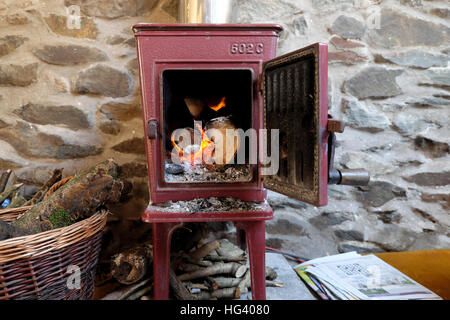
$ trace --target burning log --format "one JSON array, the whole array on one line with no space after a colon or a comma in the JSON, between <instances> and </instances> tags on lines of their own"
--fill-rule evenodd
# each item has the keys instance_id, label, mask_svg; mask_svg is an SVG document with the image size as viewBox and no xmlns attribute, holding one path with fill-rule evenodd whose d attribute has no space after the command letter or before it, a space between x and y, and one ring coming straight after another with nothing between
<instances>
[{"instance_id":1,"label":"burning log","mask_svg":"<svg viewBox=\"0 0 450 320\"><path fill-rule=\"evenodd\" d=\"M193 272L180 275L179 278L180 281L184 281L202 278L213 275L222 274L230 274L237 278L239 278L243 276L247 269L247 267L238 263L230 262L232 263L224 263L220 262L208 267Z\"/></svg>"},{"instance_id":2,"label":"burning log","mask_svg":"<svg viewBox=\"0 0 450 320\"><path fill-rule=\"evenodd\" d=\"M5 189L7 183L12 172L13 171L9 169L2 173L2 174L0 178L0 193L2 193Z\"/></svg>"},{"instance_id":3,"label":"burning log","mask_svg":"<svg viewBox=\"0 0 450 320\"><path fill-rule=\"evenodd\" d=\"M112 160L108 160L80 173L43 201L37 204L23 214L22 216L12 223L12 227L22 229L28 234L33 234L52 229L67 226L75 222L81 218L87 218L96 212L98 208L105 204L119 201L122 194L127 191L126 184L118 179L119 173L119 166Z\"/></svg>"},{"instance_id":4,"label":"burning log","mask_svg":"<svg viewBox=\"0 0 450 320\"><path fill-rule=\"evenodd\" d=\"M227 134L227 130L233 131L237 129L228 117L220 117L210 120L206 125L206 129L208 134L213 142L215 146L214 150L212 154L212 158L216 165L224 165L230 163L234 158L236 154L239 147L239 138L236 136L232 142L233 143L228 143Z\"/></svg>"},{"instance_id":5,"label":"burning log","mask_svg":"<svg viewBox=\"0 0 450 320\"><path fill-rule=\"evenodd\" d=\"M144 244L126 250L112 257L111 268L111 275L120 283L129 285L137 282L144 278L150 268L151 264L153 261L153 255L152 246L149 244Z\"/></svg>"},{"instance_id":6,"label":"burning log","mask_svg":"<svg viewBox=\"0 0 450 320\"><path fill-rule=\"evenodd\" d=\"M184 100L187 106L189 111L194 118L197 118L202 112L206 106L206 103L201 99L186 97Z\"/></svg>"}]
</instances>

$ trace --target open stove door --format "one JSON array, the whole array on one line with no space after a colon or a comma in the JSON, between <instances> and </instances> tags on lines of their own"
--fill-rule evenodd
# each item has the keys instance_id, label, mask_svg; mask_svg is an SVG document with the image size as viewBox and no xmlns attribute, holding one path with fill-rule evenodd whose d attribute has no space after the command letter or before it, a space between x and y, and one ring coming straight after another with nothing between
<instances>
[{"instance_id":1,"label":"open stove door","mask_svg":"<svg viewBox=\"0 0 450 320\"><path fill-rule=\"evenodd\" d=\"M260 152L261 170L266 188L313 205L322 206L327 205L328 161L328 133L327 129L328 115L327 67L328 61L328 49L326 44L318 43L276 58L264 63L261 83L261 90L264 97L264 128L268 130L266 138L261 137ZM279 146L277 151L276 131L272 130L278 130ZM279 167L276 171L276 156L279 155Z\"/></svg>"}]
</instances>

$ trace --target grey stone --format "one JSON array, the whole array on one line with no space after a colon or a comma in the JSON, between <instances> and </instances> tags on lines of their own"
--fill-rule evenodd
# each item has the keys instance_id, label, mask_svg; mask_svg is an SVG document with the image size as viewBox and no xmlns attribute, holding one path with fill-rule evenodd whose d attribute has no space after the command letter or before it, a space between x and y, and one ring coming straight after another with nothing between
<instances>
[{"instance_id":1,"label":"grey stone","mask_svg":"<svg viewBox=\"0 0 450 320\"><path fill-rule=\"evenodd\" d=\"M109 59L104 52L95 48L77 45L67 44L61 44L59 45L45 45L39 48L33 50L34 55L45 62L50 64L61 65L73 65L91 62L96 62L105 61Z\"/></svg>"},{"instance_id":2,"label":"grey stone","mask_svg":"<svg viewBox=\"0 0 450 320\"><path fill-rule=\"evenodd\" d=\"M400 0L400 3L404 5L407 5L413 7L419 7L423 5L422 0Z\"/></svg>"},{"instance_id":3,"label":"grey stone","mask_svg":"<svg viewBox=\"0 0 450 320\"><path fill-rule=\"evenodd\" d=\"M375 212L372 212L376 214L378 219L385 223L389 223L400 222L402 215L396 211L394 210L389 210L385 211L373 211Z\"/></svg>"},{"instance_id":4,"label":"grey stone","mask_svg":"<svg viewBox=\"0 0 450 320\"><path fill-rule=\"evenodd\" d=\"M23 87L27 86L31 84L37 80L37 75L38 63L34 63L25 65L5 64L0 64L0 86L4 85L7 86L19 86Z\"/></svg>"},{"instance_id":5,"label":"grey stone","mask_svg":"<svg viewBox=\"0 0 450 320\"><path fill-rule=\"evenodd\" d=\"M430 158L435 158L442 157L448 155L450 151L450 147L448 143L438 141L422 136L418 135L414 140L414 144L416 148L416 149L420 150L425 153L426 156Z\"/></svg>"},{"instance_id":6,"label":"grey stone","mask_svg":"<svg viewBox=\"0 0 450 320\"><path fill-rule=\"evenodd\" d=\"M398 52L382 54L382 58L386 60L402 66L407 66L419 68L442 67L446 67L450 60L448 55L432 53L416 49L413 49L408 51L398 53Z\"/></svg>"},{"instance_id":7,"label":"grey stone","mask_svg":"<svg viewBox=\"0 0 450 320\"><path fill-rule=\"evenodd\" d=\"M359 102L354 100L348 101L344 100L343 103L345 113L344 118L347 124L355 128L362 129L366 129L372 131L381 131L389 127L391 124L390 120L380 111L378 111L374 106L367 105L363 102Z\"/></svg>"},{"instance_id":8,"label":"grey stone","mask_svg":"<svg viewBox=\"0 0 450 320\"><path fill-rule=\"evenodd\" d=\"M145 154L145 142L143 138L139 138L135 137L121 142L113 146L112 149L119 152L123 153L140 154Z\"/></svg>"},{"instance_id":9,"label":"grey stone","mask_svg":"<svg viewBox=\"0 0 450 320\"><path fill-rule=\"evenodd\" d=\"M28 38L18 35L11 35L0 38L0 57L9 54L22 45L28 40Z\"/></svg>"},{"instance_id":10,"label":"grey stone","mask_svg":"<svg viewBox=\"0 0 450 320\"><path fill-rule=\"evenodd\" d=\"M339 243L338 247L338 251L341 253L351 252L355 251L360 254L365 253L380 253L385 252L387 251L374 244L369 242L355 241L343 241Z\"/></svg>"},{"instance_id":11,"label":"grey stone","mask_svg":"<svg viewBox=\"0 0 450 320\"><path fill-rule=\"evenodd\" d=\"M425 73L427 77L431 80L424 83L429 84L436 86L450 86L450 67L445 67L447 68L432 68L428 69Z\"/></svg>"},{"instance_id":12,"label":"grey stone","mask_svg":"<svg viewBox=\"0 0 450 320\"><path fill-rule=\"evenodd\" d=\"M65 6L76 5L80 6L82 12L89 16L112 19L124 16L131 16L133 17L142 15L152 10L157 4L159 0L65 0Z\"/></svg>"},{"instance_id":13,"label":"grey stone","mask_svg":"<svg viewBox=\"0 0 450 320\"><path fill-rule=\"evenodd\" d=\"M289 1L283 0L274 1L270 0L248 0L246 1L237 1L234 11L236 23L249 23L264 22L279 21L283 18L290 17L301 9L295 4Z\"/></svg>"},{"instance_id":14,"label":"grey stone","mask_svg":"<svg viewBox=\"0 0 450 320\"><path fill-rule=\"evenodd\" d=\"M268 193L267 200L270 205L274 210L291 209L303 209L307 207L305 203L302 202L275 192L268 190Z\"/></svg>"},{"instance_id":15,"label":"grey stone","mask_svg":"<svg viewBox=\"0 0 450 320\"><path fill-rule=\"evenodd\" d=\"M443 172L423 172L412 175L404 178L406 180L421 186L445 186L450 184L450 171L445 171Z\"/></svg>"},{"instance_id":16,"label":"grey stone","mask_svg":"<svg viewBox=\"0 0 450 320\"><path fill-rule=\"evenodd\" d=\"M419 234L397 224L384 224L382 229L380 228L369 230L367 237L367 241L375 244L387 251L407 251L415 242Z\"/></svg>"},{"instance_id":17,"label":"grey stone","mask_svg":"<svg viewBox=\"0 0 450 320\"><path fill-rule=\"evenodd\" d=\"M341 230L339 229L334 231L335 236L343 240L349 240L364 241L364 236L361 232L354 230Z\"/></svg>"},{"instance_id":18,"label":"grey stone","mask_svg":"<svg viewBox=\"0 0 450 320\"><path fill-rule=\"evenodd\" d=\"M142 113L140 106L138 102L128 103L120 103L111 101L102 105L100 109L100 112L110 119L113 119L119 121L128 121L135 118L140 118Z\"/></svg>"},{"instance_id":19,"label":"grey stone","mask_svg":"<svg viewBox=\"0 0 450 320\"><path fill-rule=\"evenodd\" d=\"M110 97L123 97L131 94L132 80L128 74L105 65L97 65L79 73L74 89L76 93L84 94L88 93L95 94L99 94Z\"/></svg>"},{"instance_id":20,"label":"grey stone","mask_svg":"<svg viewBox=\"0 0 450 320\"><path fill-rule=\"evenodd\" d=\"M363 168L368 171L372 174L379 174L388 172L391 168L390 165L378 160L366 152L347 152L341 156L340 161L339 161L342 166L348 169L358 169Z\"/></svg>"},{"instance_id":21,"label":"grey stone","mask_svg":"<svg viewBox=\"0 0 450 320\"><path fill-rule=\"evenodd\" d=\"M324 212L319 215L309 219L310 220L307 221L316 227L320 230L326 229L327 227L341 224L343 222L349 220L349 218L345 216L345 214L337 212Z\"/></svg>"},{"instance_id":22,"label":"grey stone","mask_svg":"<svg viewBox=\"0 0 450 320\"><path fill-rule=\"evenodd\" d=\"M169 174L180 174L184 172L184 170L183 166L176 164L165 164L165 171Z\"/></svg>"},{"instance_id":23,"label":"grey stone","mask_svg":"<svg viewBox=\"0 0 450 320\"><path fill-rule=\"evenodd\" d=\"M398 197L406 197L406 192L404 189L385 181L370 181L368 186L362 187L358 187L359 190L355 192L358 200L364 204L374 207L379 207L391 200Z\"/></svg>"},{"instance_id":24,"label":"grey stone","mask_svg":"<svg viewBox=\"0 0 450 320\"><path fill-rule=\"evenodd\" d=\"M47 125L45 124L58 125L64 125L74 130L90 128L89 122L85 114L79 109L73 106L68 105L60 106L51 106L29 103L19 108L12 111L21 118L26 121L33 123Z\"/></svg>"},{"instance_id":25,"label":"grey stone","mask_svg":"<svg viewBox=\"0 0 450 320\"><path fill-rule=\"evenodd\" d=\"M48 167L26 167L14 171L17 181L22 183L40 186L44 184L49 180L53 173L53 169Z\"/></svg>"},{"instance_id":26,"label":"grey stone","mask_svg":"<svg viewBox=\"0 0 450 320\"><path fill-rule=\"evenodd\" d=\"M340 15L333 23L330 29L331 33L337 34L343 38L350 39L361 39L365 33L366 27L364 22L350 16Z\"/></svg>"},{"instance_id":27,"label":"grey stone","mask_svg":"<svg viewBox=\"0 0 450 320\"><path fill-rule=\"evenodd\" d=\"M107 38L106 43L111 45L115 45L123 43L123 42L127 39L119 35L115 35Z\"/></svg>"},{"instance_id":28,"label":"grey stone","mask_svg":"<svg viewBox=\"0 0 450 320\"><path fill-rule=\"evenodd\" d=\"M86 144L76 144L66 143L60 136L52 135L39 131L37 127L25 122L18 121L14 127L0 130L0 138L6 141L20 153L28 157L47 158L62 159L81 158L102 153L103 149L100 145Z\"/></svg>"},{"instance_id":29,"label":"grey stone","mask_svg":"<svg viewBox=\"0 0 450 320\"><path fill-rule=\"evenodd\" d=\"M9 124L8 124L2 120L0 118L0 129L7 127Z\"/></svg>"},{"instance_id":30,"label":"grey stone","mask_svg":"<svg viewBox=\"0 0 450 320\"><path fill-rule=\"evenodd\" d=\"M433 96L414 98L409 99L405 101L406 104L411 105L417 107L437 107L446 106L450 105L450 96L446 95L433 95Z\"/></svg>"},{"instance_id":31,"label":"grey stone","mask_svg":"<svg viewBox=\"0 0 450 320\"><path fill-rule=\"evenodd\" d=\"M370 28L369 36L373 43L381 47L387 48L415 46L425 45L430 46L438 46L448 43L450 36L450 29L442 24L435 23L408 15L401 12L386 8L381 10L380 25Z\"/></svg>"},{"instance_id":32,"label":"grey stone","mask_svg":"<svg viewBox=\"0 0 450 320\"><path fill-rule=\"evenodd\" d=\"M424 117L419 117L415 114L403 113L398 113L394 118L393 122L396 129L400 132L404 134L409 134L418 133L428 128L430 125L429 120Z\"/></svg>"},{"instance_id":33,"label":"grey stone","mask_svg":"<svg viewBox=\"0 0 450 320\"><path fill-rule=\"evenodd\" d=\"M104 119L100 121L99 122L98 127L103 133L111 135L117 135L120 133L121 129L120 125L116 120Z\"/></svg>"},{"instance_id":34,"label":"grey stone","mask_svg":"<svg viewBox=\"0 0 450 320\"><path fill-rule=\"evenodd\" d=\"M354 8L354 0L312 0L312 5L314 9L318 12L325 13L333 12L342 11L352 8Z\"/></svg>"},{"instance_id":35,"label":"grey stone","mask_svg":"<svg viewBox=\"0 0 450 320\"><path fill-rule=\"evenodd\" d=\"M308 28L308 24L304 16L299 16L294 19L292 23L293 24L294 34L297 36L305 35L307 32Z\"/></svg>"},{"instance_id":36,"label":"grey stone","mask_svg":"<svg viewBox=\"0 0 450 320\"><path fill-rule=\"evenodd\" d=\"M378 66L370 66L372 67L367 67L356 74L345 82L345 91L360 99L371 98L384 98L398 95L403 92L396 82L396 77L403 73L403 70L392 70Z\"/></svg>"},{"instance_id":37,"label":"grey stone","mask_svg":"<svg viewBox=\"0 0 450 320\"><path fill-rule=\"evenodd\" d=\"M274 234L293 235L298 236L307 235L308 233L304 227L300 225L296 224L291 221L284 219L278 219L276 220L266 224L266 227L267 233Z\"/></svg>"}]
</instances>

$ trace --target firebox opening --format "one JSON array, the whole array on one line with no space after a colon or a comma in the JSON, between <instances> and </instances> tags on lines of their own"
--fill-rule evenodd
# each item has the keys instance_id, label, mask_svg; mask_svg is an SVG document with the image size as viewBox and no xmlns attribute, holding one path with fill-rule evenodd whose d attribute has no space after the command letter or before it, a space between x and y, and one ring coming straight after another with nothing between
<instances>
[{"instance_id":1,"label":"firebox opening","mask_svg":"<svg viewBox=\"0 0 450 320\"><path fill-rule=\"evenodd\" d=\"M211 70L187 69L171 69L163 71L162 78L163 104L163 137L164 178L167 183L223 183L248 182L252 180L254 163L250 161L251 143L249 139L231 135L245 132L252 127L252 71L248 69L217 69Z\"/></svg>"}]
</instances>

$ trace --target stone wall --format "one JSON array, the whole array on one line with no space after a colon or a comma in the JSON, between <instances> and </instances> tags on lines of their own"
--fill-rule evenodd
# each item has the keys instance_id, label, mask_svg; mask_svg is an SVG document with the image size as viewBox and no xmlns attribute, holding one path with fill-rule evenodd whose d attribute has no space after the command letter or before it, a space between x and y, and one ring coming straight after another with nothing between
<instances>
[{"instance_id":1,"label":"stone wall","mask_svg":"<svg viewBox=\"0 0 450 320\"><path fill-rule=\"evenodd\" d=\"M278 53L282 54L319 41L329 43L329 87L330 113L348 123L345 133L338 135L337 166L345 168L367 168L371 173L372 181L368 187L330 186L329 206L318 209L273 193L269 193L269 200L276 209L276 219L268 224L268 244L311 257L354 249L373 251L450 247L449 230L449 193L450 189L449 132L450 71L449 67L450 9L447 1L397 0L237 0L235 22L244 23L272 22L283 25L285 30L280 40ZM147 201L146 172L135 44L131 26L139 22L176 22L177 0L1 0L0 5L0 169L15 168L15 180L25 181L30 189L44 180L52 167L64 167L66 175L108 157L113 157L125 167L125 173L134 180L134 200L116 209L126 221L138 218ZM72 19L65 8L76 4L80 9L81 18L77 28L69 28L67 19ZM69 27L79 21L69 20Z\"/></svg>"}]
</instances>

